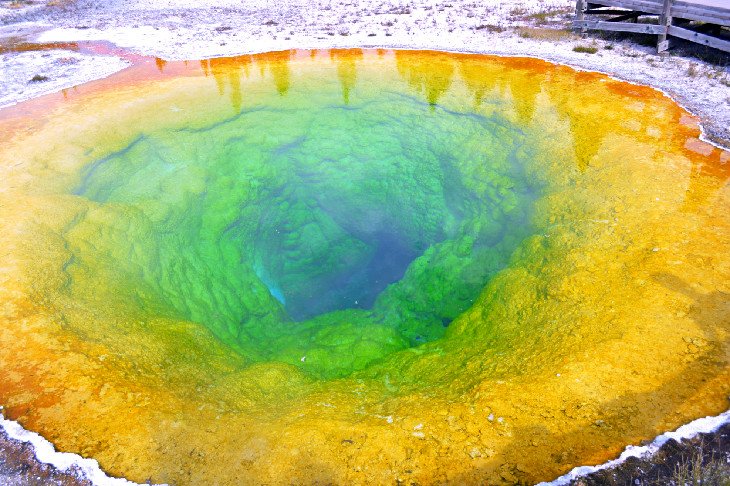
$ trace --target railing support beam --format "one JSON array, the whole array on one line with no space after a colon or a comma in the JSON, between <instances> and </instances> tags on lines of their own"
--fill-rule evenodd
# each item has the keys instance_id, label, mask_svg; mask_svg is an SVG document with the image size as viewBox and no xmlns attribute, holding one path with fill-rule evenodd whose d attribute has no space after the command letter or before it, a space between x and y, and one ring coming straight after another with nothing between
<instances>
[{"instance_id":1,"label":"railing support beam","mask_svg":"<svg viewBox=\"0 0 730 486\"><path fill-rule=\"evenodd\" d=\"M664 0L663 5L662 12L659 19L659 25L663 28L663 32L658 37L657 48L657 52L661 53L669 49L669 42L667 38L668 32L672 22L671 10L674 0Z\"/></svg>"}]
</instances>

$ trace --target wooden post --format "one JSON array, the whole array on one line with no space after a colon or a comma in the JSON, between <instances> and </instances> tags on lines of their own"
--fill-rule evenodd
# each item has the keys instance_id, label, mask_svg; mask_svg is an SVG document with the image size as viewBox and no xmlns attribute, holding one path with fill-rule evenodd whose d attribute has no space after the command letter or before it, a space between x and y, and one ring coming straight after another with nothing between
<instances>
[{"instance_id":1,"label":"wooden post","mask_svg":"<svg viewBox=\"0 0 730 486\"><path fill-rule=\"evenodd\" d=\"M658 35L657 51L659 54L669 49L669 42L667 39L667 34L672 21L671 8L674 0L664 0L663 5L662 12L659 19L659 25L663 28L662 33Z\"/></svg>"},{"instance_id":2,"label":"wooden post","mask_svg":"<svg viewBox=\"0 0 730 486\"><path fill-rule=\"evenodd\" d=\"M576 13L575 11L577 21L583 21L585 18L586 1L588 0L576 0ZM581 27L580 32L584 33L588 30L584 27Z\"/></svg>"}]
</instances>

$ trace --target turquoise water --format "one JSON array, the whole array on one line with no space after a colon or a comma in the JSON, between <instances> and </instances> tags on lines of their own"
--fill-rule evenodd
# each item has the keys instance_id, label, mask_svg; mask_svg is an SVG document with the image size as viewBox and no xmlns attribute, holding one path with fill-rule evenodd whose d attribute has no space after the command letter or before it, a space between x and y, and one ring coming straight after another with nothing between
<instances>
[{"instance_id":1,"label":"turquoise water","mask_svg":"<svg viewBox=\"0 0 730 486\"><path fill-rule=\"evenodd\" d=\"M453 319L470 307L489 279L505 266L514 248L532 230L528 225L531 203L537 190L524 175L519 152L525 136L501 117L451 111L431 101L399 92L377 92L352 88L343 100L339 84L326 79L316 94L308 93L306 82L274 96L257 95L256 102L230 117L196 127L144 133L125 148L89 166L74 192L115 213L112 233L97 232L86 251L128 256L111 261L120 276L119 291L164 315L200 322L251 360L280 360L300 366L319 376L342 376L396 350L438 339Z\"/></svg>"}]
</instances>

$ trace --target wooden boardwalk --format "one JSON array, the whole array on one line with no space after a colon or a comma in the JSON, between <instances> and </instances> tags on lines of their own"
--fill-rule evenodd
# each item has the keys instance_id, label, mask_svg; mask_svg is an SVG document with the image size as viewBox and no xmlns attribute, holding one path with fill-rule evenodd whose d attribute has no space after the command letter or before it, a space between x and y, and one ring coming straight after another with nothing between
<instances>
[{"instance_id":1,"label":"wooden boardwalk","mask_svg":"<svg viewBox=\"0 0 730 486\"><path fill-rule=\"evenodd\" d=\"M576 18L573 23L573 27L582 31L591 29L653 34L658 36L657 49L659 53L669 49L669 36L687 40L730 52L730 0L576 0ZM638 23L639 17L658 17L658 23Z\"/></svg>"}]
</instances>

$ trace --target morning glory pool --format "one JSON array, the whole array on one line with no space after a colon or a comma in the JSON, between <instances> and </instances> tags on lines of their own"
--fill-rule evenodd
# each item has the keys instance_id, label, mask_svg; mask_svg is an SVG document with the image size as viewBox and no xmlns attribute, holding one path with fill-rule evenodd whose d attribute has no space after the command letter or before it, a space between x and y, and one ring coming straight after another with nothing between
<instances>
[{"instance_id":1,"label":"morning glory pool","mask_svg":"<svg viewBox=\"0 0 730 486\"><path fill-rule=\"evenodd\" d=\"M134 480L186 484L272 484L505 483L546 481L580 464L603 462L627 446L727 406L730 269L729 154L699 140L697 122L670 99L653 90L535 60L418 51L334 50L282 52L180 63L142 62L110 78L0 111L0 244L3 254L0 276L0 400L5 415L48 438L60 449L96 459L107 472Z\"/></svg>"}]
</instances>

